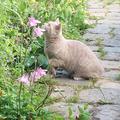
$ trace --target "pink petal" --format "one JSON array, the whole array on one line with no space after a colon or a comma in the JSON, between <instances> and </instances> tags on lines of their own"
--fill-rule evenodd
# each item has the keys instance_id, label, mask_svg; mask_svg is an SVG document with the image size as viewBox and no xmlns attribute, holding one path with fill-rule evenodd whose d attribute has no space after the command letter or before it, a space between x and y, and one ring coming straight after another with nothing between
<instances>
[{"instance_id":1,"label":"pink petal","mask_svg":"<svg viewBox=\"0 0 120 120\"><path fill-rule=\"evenodd\" d=\"M44 29L42 29L38 27L36 28L34 28L33 33L34 36L37 37L41 37L43 34Z\"/></svg>"},{"instance_id":2,"label":"pink petal","mask_svg":"<svg viewBox=\"0 0 120 120\"><path fill-rule=\"evenodd\" d=\"M31 18L28 18L28 25L31 27L35 26L39 23L41 22L37 20L33 17L29 17Z\"/></svg>"},{"instance_id":3,"label":"pink petal","mask_svg":"<svg viewBox=\"0 0 120 120\"><path fill-rule=\"evenodd\" d=\"M31 73L31 79L32 81L36 81L41 78L41 77L46 75L46 71L40 68L37 68L36 70Z\"/></svg>"},{"instance_id":4,"label":"pink petal","mask_svg":"<svg viewBox=\"0 0 120 120\"><path fill-rule=\"evenodd\" d=\"M29 79L29 75L27 74L25 74L19 78L18 77L18 81L24 84L29 85L30 83Z\"/></svg>"}]
</instances>

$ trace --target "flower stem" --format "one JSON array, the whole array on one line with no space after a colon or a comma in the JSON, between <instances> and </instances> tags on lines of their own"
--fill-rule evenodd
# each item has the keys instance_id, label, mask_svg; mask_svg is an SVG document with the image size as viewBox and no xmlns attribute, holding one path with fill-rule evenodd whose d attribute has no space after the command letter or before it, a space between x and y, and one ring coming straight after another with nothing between
<instances>
[{"instance_id":1,"label":"flower stem","mask_svg":"<svg viewBox=\"0 0 120 120\"><path fill-rule=\"evenodd\" d=\"M47 89L47 93L43 100L41 101L43 102L41 102L37 105L35 109L36 111L40 109L39 108L43 106L48 98L50 96L53 89L53 88L45 83L44 84L46 85Z\"/></svg>"},{"instance_id":2,"label":"flower stem","mask_svg":"<svg viewBox=\"0 0 120 120\"><path fill-rule=\"evenodd\" d=\"M20 116L21 110L21 93L22 87L22 83L20 83L19 94L19 98L18 103L19 101L18 105L18 109L19 113Z\"/></svg>"}]
</instances>

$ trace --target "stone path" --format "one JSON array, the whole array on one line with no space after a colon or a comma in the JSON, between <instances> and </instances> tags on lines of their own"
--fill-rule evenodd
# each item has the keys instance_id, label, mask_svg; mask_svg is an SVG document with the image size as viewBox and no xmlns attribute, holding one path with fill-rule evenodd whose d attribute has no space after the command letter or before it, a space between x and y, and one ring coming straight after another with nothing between
<instances>
[{"instance_id":1,"label":"stone path","mask_svg":"<svg viewBox=\"0 0 120 120\"><path fill-rule=\"evenodd\" d=\"M86 103L90 104L88 109L91 113L91 120L120 120L120 67L120 1L118 0L108 0L108 2L101 0L89 0L87 4L88 8L88 12L90 17L88 21L90 25L91 24L95 24L93 28L88 29L84 36L84 38L86 42L91 48L99 58L101 58L106 71L104 75L104 79L97 81L87 81L82 79L79 81L75 81L65 78L67 79L57 79L58 83L55 87L55 88L51 96L53 99L57 99L57 102L46 107L48 109L52 111L57 112L61 114L65 117L65 120L69 120L68 117L68 110L69 106L71 107L75 115L78 115L78 106L82 106ZM113 1L111 5L110 1Z\"/></svg>"},{"instance_id":2,"label":"stone path","mask_svg":"<svg viewBox=\"0 0 120 120\"><path fill-rule=\"evenodd\" d=\"M119 1L114 0L115 2L111 4L108 4L104 2L99 0L95 0L93 1L89 0L88 5L89 6L88 9L89 15L91 16L95 16L93 18L91 17L91 20L89 20L89 23L93 23L97 25L93 28L89 29L88 30L84 36L84 38L86 41L86 42L97 55L99 57L103 59L103 64L106 70L106 72L104 76L111 79L118 79L118 78L120 74L120 6Z\"/></svg>"}]
</instances>

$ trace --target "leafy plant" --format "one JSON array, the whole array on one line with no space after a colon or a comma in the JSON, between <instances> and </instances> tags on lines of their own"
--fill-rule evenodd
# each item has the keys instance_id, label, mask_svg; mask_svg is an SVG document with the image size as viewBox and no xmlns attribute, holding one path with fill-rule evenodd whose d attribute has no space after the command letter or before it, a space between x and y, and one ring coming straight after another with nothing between
<instances>
[{"instance_id":1,"label":"leafy plant","mask_svg":"<svg viewBox=\"0 0 120 120\"><path fill-rule=\"evenodd\" d=\"M53 120L53 119L60 120L64 119L60 115L51 113L43 109L43 106L47 104L47 99L49 96L52 89L54 82L50 82L52 78L46 76L40 79L32 85L28 87L22 83L17 81L18 78L23 75L29 74L39 67L47 69L48 65L48 62L44 53L44 37L35 37L33 33L34 30L45 23L45 22L59 18L63 25L63 33L66 37L71 38L80 39L82 34L88 26L84 21L86 17L85 7L84 4L84 0L74 1L76 0L51 0L53 1L43 0L1 0L0 3L0 61L0 119L17 120L15 119L23 120L27 119L29 120L33 119L39 120L43 118L46 119ZM37 26L33 27L29 26L28 22L31 17L33 17L37 20L41 22L41 23L38 22Z\"/></svg>"},{"instance_id":2,"label":"leafy plant","mask_svg":"<svg viewBox=\"0 0 120 120\"><path fill-rule=\"evenodd\" d=\"M86 104L82 107L78 107L79 111L79 116L75 118L77 119L75 120L90 120L91 115L89 111L88 110L88 104Z\"/></svg>"},{"instance_id":3,"label":"leafy plant","mask_svg":"<svg viewBox=\"0 0 120 120\"><path fill-rule=\"evenodd\" d=\"M69 107L69 120L74 120L74 117L72 109Z\"/></svg>"},{"instance_id":4,"label":"leafy plant","mask_svg":"<svg viewBox=\"0 0 120 120\"><path fill-rule=\"evenodd\" d=\"M66 101L69 103L77 103L79 100L79 96L77 95L75 95L71 97Z\"/></svg>"},{"instance_id":5,"label":"leafy plant","mask_svg":"<svg viewBox=\"0 0 120 120\"><path fill-rule=\"evenodd\" d=\"M91 116L90 112L88 110L88 104L84 104L82 107L78 107L79 113L79 115L78 116L74 115L74 114L71 108L69 106L69 120L90 120Z\"/></svg>"}]
</instances>

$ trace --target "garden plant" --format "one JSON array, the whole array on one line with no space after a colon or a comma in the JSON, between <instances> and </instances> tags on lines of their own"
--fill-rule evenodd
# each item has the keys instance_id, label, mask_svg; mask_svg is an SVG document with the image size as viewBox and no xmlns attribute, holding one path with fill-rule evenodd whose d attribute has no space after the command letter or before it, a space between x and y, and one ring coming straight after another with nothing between
<instances>
[{"instance_id":1,"label":"garden plant","mask_svg":"<svg viewBox=\"0 0 120 120\"><path fill-rule=\"evenodd\" d=\"M44 38L43 34L44 30L41 27L45 22L59 18L63 25L63 34L66 36L64 37L80 39L85 30L89 26L85 22L86 16L84 0L0 0L0 59L0 120L65 120L62 116L56 113L53 113L44 108L48 104L47 101L50 97L52 91L56 82L47 74L49 66L47 59L44 53Z\"/></svg>"}]
</instances>

